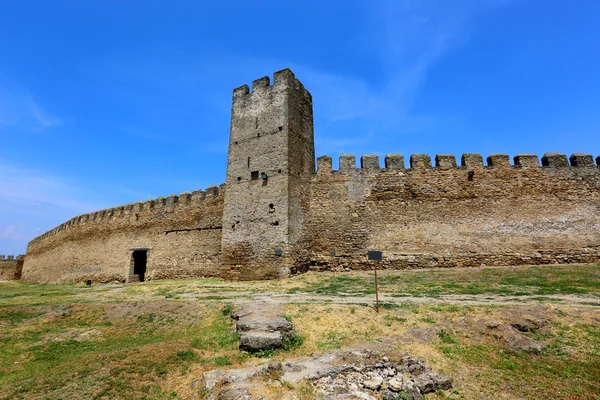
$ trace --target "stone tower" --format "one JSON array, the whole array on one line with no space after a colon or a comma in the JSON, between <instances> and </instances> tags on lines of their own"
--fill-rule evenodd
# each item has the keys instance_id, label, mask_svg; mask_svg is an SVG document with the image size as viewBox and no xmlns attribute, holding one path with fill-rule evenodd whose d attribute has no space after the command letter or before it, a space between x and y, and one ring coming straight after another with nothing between
<instances>
[{"instance_id":1,"label":"stone tower","mask_svg":"<svg viewBox=\"0 0 600 400\"><path fill-rule=\"evenodd\" d=\"M244 279L281 277L294 269L297 256L295 245L299 241L302 231L303 216L308 205L307 196L303 196L303 187L315 170L312 96L288 68L275 73L272 85L268 76L253 81L251 94L247 85L234 89L231 122L223 217L222 254L224 268L229 269L228 274Z\"/></svg>"}]
</instances>

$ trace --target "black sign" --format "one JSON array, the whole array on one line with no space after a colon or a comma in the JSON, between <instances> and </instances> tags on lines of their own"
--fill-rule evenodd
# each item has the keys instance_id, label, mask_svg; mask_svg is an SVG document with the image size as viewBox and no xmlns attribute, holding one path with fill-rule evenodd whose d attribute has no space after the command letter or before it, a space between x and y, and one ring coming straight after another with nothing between
<instances>
[{"instance_id":1,"label":"black sign","mask_svg":"<svg viewBox=\"0 0 600 400\"><path fill-rule=\"evenodd\" d=\"M281 249L275 249L275 255L278 256L282 256L283 252Z\"/></svg>"},{"instance_id":2,"label":"black sign","mask_svg":"<svg viewBox=\"0 0 600 400\"><path fill-rule=\"evenodd\" d=\"M378 261L382 261L382 252L380 251L369 250L368 253L368 260Z\"/></svg>"}]
</instances>

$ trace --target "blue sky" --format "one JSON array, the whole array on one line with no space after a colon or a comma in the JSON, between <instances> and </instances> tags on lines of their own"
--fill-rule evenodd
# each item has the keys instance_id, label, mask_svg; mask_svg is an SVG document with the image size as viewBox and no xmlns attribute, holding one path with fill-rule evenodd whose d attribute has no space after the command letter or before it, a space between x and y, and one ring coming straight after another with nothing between
<instances>
[{"instance_id":1,"label":"blue sky","mask_svg":"<svg viewBox=\"0 0 600 400\"><path fill-rule=\"evenodd\" d=\"M336 169L338 154L401 153L407 158L412 153L481 153L486 156L493 152L542 154L547 151L600 153L600 2L589 0L457 0L231 1L60 1L0 0L0 254L24 253L27 241L76 215L99 209L206 187L224 182L232 88L289 66L314 96L316 155L332 155Z\"/></svg>"}]
</instances>

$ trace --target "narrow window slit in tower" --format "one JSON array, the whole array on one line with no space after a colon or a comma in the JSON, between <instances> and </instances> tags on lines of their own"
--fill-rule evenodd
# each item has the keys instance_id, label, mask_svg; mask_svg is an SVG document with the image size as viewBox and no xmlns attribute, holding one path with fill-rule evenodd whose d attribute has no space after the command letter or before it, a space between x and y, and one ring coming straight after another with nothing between
<instances>
[{"instance_id":1,"label":"narrow window slit in tower","mask_svg":"<svg viewBox=\"0 0 600 400\"><path fill-rule=\"evenodd\" d=\"M258 117L256 117L255 120L255 128L258 129Z\"/></svg>"},{"instance_id":2,"label":"narrow window slit in tower","mask_svg":"<svg viewBox=\"0 0 600 400\"><path fill-rule=\"evenodd\" d=\"M247 161L247 165L249 169L250 167L250 157L248 157Z\"/></svg>"}]
</instances>

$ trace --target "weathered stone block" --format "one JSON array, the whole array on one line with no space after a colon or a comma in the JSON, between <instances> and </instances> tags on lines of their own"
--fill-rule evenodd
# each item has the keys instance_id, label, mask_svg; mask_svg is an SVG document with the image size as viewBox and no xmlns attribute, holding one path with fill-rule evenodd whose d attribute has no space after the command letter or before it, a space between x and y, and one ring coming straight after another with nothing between
<instances>
[{"instance_id":1,"label":"weathered stone block","mask_svg":"<svg viewBox=\"0 0 600 400\"><path fill-rule=\"evenodd\" d=\"M265 77L260 78L252 82L252 92L263 89L270 86L270 80L269 76L265 76Z\"/></svg>"},{"instance_id":2,"label":"weathered stone block","mask_svg":"<svg viewBox=\"0 0 600 400\"><path fill-rule=\"evenodd\" d=\"M542 166L547 167L557 168L561 168L568 167L569 165L566 155L561 153L553 152L546 152L542 157Z\"/></svg>"},{"instance_id":3,"label":"weathered stone block","mask_svg":"<svg viewBox=\"0 0 600 400\"><path fill-rule=\"evenodd\" d=\"M179 196L175 194L173 194L167 197L166 202L167 206L173 206L178 203L179 199Z\"/></svg>"},{"instance_id":4,"label":"weathered stone block","mask_svg":"<svg viewBox=\"0 0 600 400\"><path fill-rule=\"evenodd\" d=\"M436 166L438 168L444 169L448 169L456 167L456 159L454 155L448 154L437 154L435 158Z\"/></svg>"},{"instance_id":5,"label":"weathered stone block","mask_svg":"<svg viewBox=\"0 0 600 400\"><path fill-rule=\"evenodd\" d=\"M410 164L411 168L427 168L431 167L431 159L429 155L425 154L412 154L410 157Z\"/></svg>"},{"instance_id":6,"label":"weathered stone block","mask_svg":"<svg viewBox=\"0 0 600 400\"><path fill-rule=\"evenodd\" d=\"M283 338L281 333L279 332L251 331L241 332L239 346L240 350L251 352L255 352L263 350L268 350L280 348L282 347L282 342Z\"/></svg>"},{"instance_id":7,"label":"weathered stone block","mask_svg":"<svg viewBox=\"0 0 600 400\"><path fill-rule=\"evenodd\" d=\"M179 195L179 200L183 203L188 203L191 201L192 195L190 192L184 192Z\"/></svg>"},{"instance_id":8,"label":"weathered stone block","mask_svg":"<svg viewBox=\"0 0 600 400\"><path fill-rule=\"evenodd\" d=\"M274 73L274 83L275 85L282 84L288 84L297 82L300 83L295 77L295 74L288 68L286 68L281 70ZM309 91L305 91L306 94L310 95Z\"/></svg>"},{"instance_id":9,"label":"weathered stone block","mask_svg":"<svg viewBox=\"0 0 600 400\"><path fill-rule=\"evenodd\" d=\"M249 315L239 318L237 325L237 330L242 332L247 331L263 331L272 332L276 331L283 332L292 332L292 324L286 319L280 316L258 315Z\"/></svg>"},{"instance_id":10,"label":"weathered stone block","mask_svg":"<svg viewBox=\"0 0 600 400\"><path fill-rule=\"evenodd\" d=\"M510 159L508 155L506 154L495 153L487 157L487 162L488 166L493 167L506 167L510 166Z\"/></svg>"},{"instance_id":11,"label":"weathered stone block","mask_svg":"<svg viewBox=\"0 0 600 400\"><path fill-rule=\"evenodd\" d=\"M317 167L318 167L317 171L319 175L328 174L332 173L332 158L329 156L322 156L317 159Z\"/></svg>"},{"instance_id":12,"label":"weathered stone block","mask_svg":"<svg viewBox=\"0 0 600 400\"><path fill-rule=\"evenodd\" d=\"M356 160L354 155L346 154L341 154L339 157L339 170L342 172L347 172L352 171L356 169Z\"/></svg>"},{"instance_id":13,"label":"weathered stone block","mask_svg":"<svg viewBox=\"0 0 600 400\"><path fill-rule=\"evenodd\" d=\"M404 157L400 154L387 154L385 157L385 168L394 170L403 169L405 168L404 161Z\"/></svg>"},{"instance_id":14,"label":"weathered stone block","mask_svg":"<svg viewBox=\"0 0 600 400\"><path fill-rule=\"evenodd\" d=\"M539 167L540 165L538 156L533 154L518 154L518 155L514 157L514 162L516 166L525 167Z\"/></svg>"},{"instance_id":15,"label":"weathered stone block","mask_svg":"<svg viewBox=\"0 0 600 400\"><path fill-rule=\"evenodd\" d=\"M461 158L461 165L464 167L476 167L483 166L483 159L481 155L482 154L472 153L466 153L468 154L463 154Z\"/></svg>"},{"instance_id":16,"label":"weathered stone block","mask_svg":"<svg viewBox=\"0 0 600 400\"><path fill-rule=\"evenodd\" d=\"M238 101L244 97L244 96L249 94L249 85L245 84L233 90L233 100L234 102Z\"/></svg>"},{"instance_id":17,"label":"weathered stone block","mask_svg":"<svg viewBox=\"0 0 600 400\"><path fill-rule=\"evenodd\" d=\"M570 164L575 167L591 167L595 166L593 157L591 154L585 153L574 153L570 156L569 161L570 159Z\"/></svg>"},{"instance_id":18,"label":"weathered stone block","mask_svg":"<svg viewBox=\"0 0 600 400\"><path fill-rule=\"evenodd\" d=\"M219 194L219 188L215 185L213 185L206 189L206 196L209 198L217 198Z\"/></svg>"},{"instance_id":19,"label":"weathered stone block","mask_svg":"<svg viewBox=\"0 0 600 400\"><path fill-rule=\"evenodd\" d=\"M192 200L196 200L197 201L205 199L206 195L206 194L204 191L200 190L196 190L192 192Z\"/></svg>"},{"instance_id":20,"label":"weathered stone block","mask_svg":"<svg viewBox=\"0 0 600 400\"><path fill-rule=\"evenodd\" d=\"M379 158L380 157L376 154L368 154L361 156L361 168L371 170L376 170L380 169Z\"/></svg>"}]
</instances>

